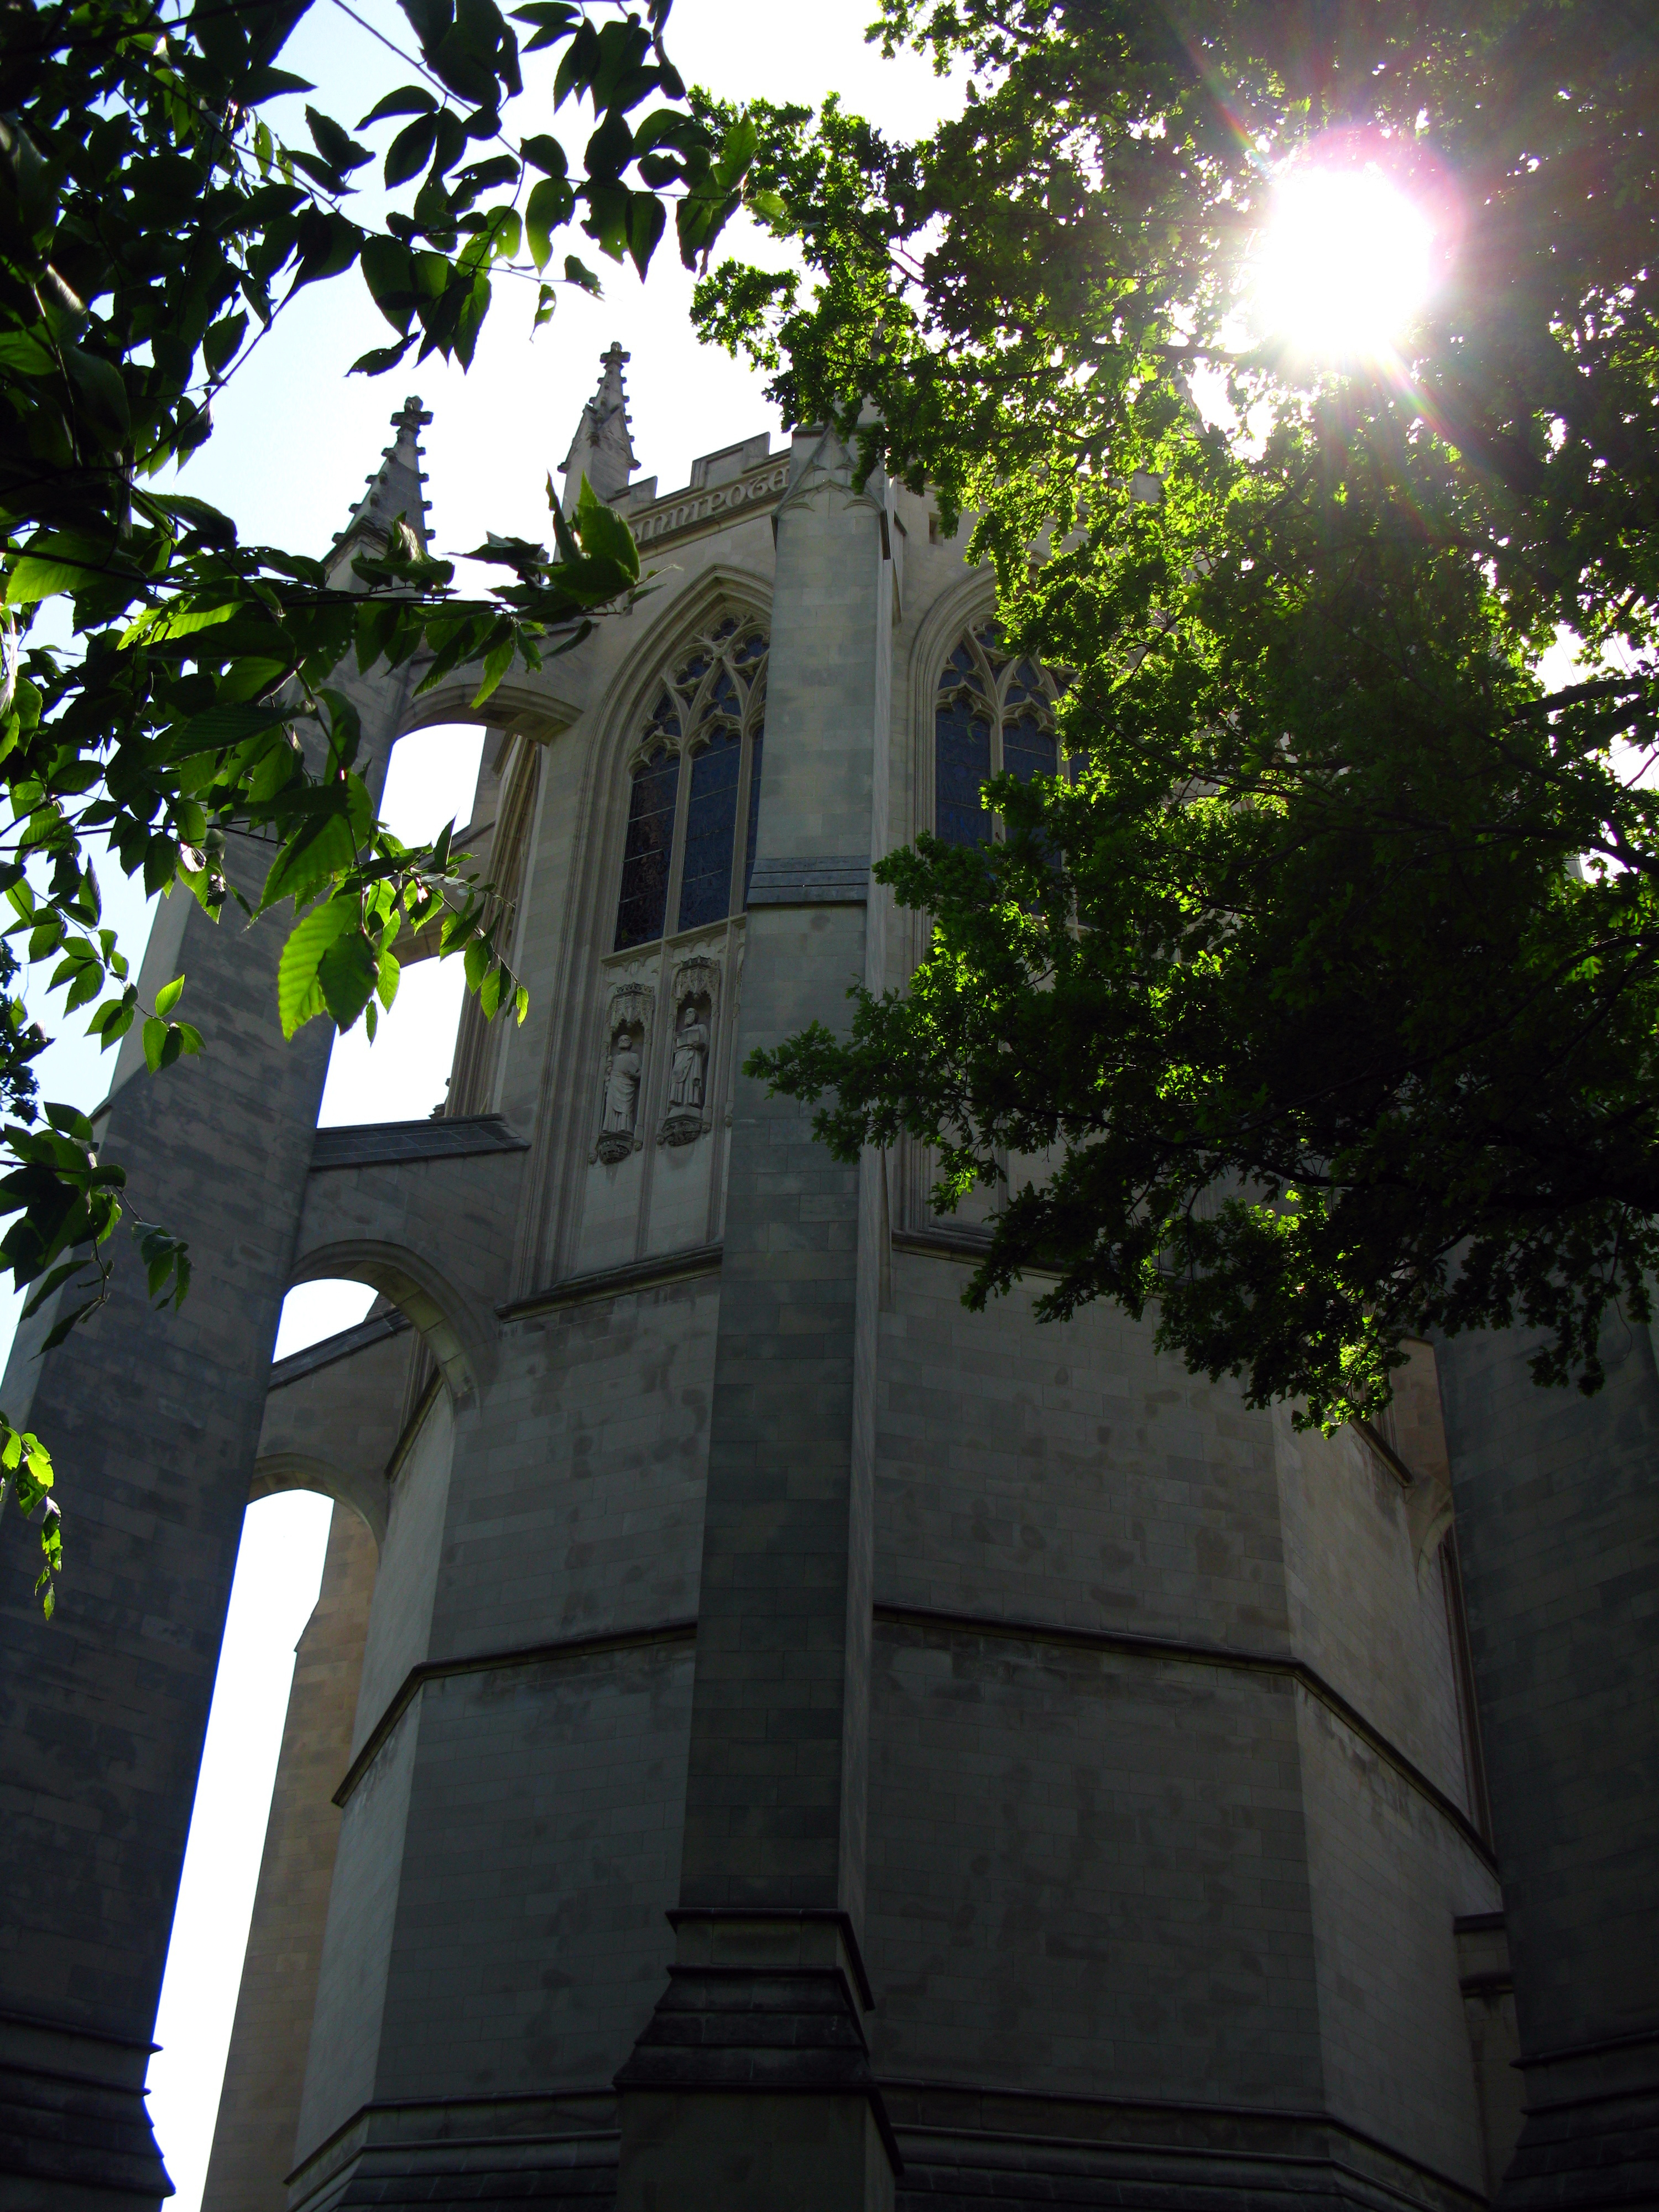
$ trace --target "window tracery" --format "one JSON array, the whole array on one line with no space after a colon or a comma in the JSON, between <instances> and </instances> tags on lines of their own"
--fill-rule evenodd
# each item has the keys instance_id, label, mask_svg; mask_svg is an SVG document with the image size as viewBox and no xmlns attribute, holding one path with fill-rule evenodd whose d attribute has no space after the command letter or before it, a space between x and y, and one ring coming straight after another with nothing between
<instances>
[{"instance_id":1,"label":"window tracery","mask_svg":"<svg viewBox=\"0 0 1659 2212\"><path fill-rule=\"evenodd\" d=\"M1060 769L1054 712L1060 690L1053 672L1006 651L1001 625L994 619L976 625L962 637L946 662L937 691L935 714L934 811L936 835L948 845L989 842L994 834L993 817L981 800L981 786L990 776L1008 772L1028 782L1036 774L1056 775Z\"/></svg>"},{"instance_id":2,"label":"window tracery","mask_svg":"<svg viewBox=\"0 0 1659 2212\"><path fill-rule=\"evenodd\" d=\"M754 618L726 613L693 642L665 679L641 735L632 776L614 947L617 951L660 939L671 927L675 933L723 920L745 905L753 866L763 753L767 633Z\"/></svg>"}]
</instances>

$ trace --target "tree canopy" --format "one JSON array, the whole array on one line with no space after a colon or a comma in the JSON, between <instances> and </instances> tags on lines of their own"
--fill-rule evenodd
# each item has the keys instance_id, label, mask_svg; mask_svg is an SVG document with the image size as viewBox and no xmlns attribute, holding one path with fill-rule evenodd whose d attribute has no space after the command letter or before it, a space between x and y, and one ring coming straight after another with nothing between
<instances>
[{"instance_id":1,"label":"tree canopy","mask_svg":"<svg viewBox=\"0 0 1659 2212\"><path fill-rule=\"evenodd\" d=\"M924 835L877 873L933 924L928 952L903 992L857 995L848 1037L817 1027L750 1063L781 1091L820 1102L818 1130L842 1157L904 1137L937 1148L942 1206L978 1184L1005 1185L969 1302L1038 1270L1048 1317L1101 1296L1156 1315L1158 1343L1327 1426L1381 1406L1406 1336L1523 1324L1538 1380L1599 1387L1598 1337L1613 1305L1643 1320L1659 1250L1659 862L1652 759L1659 574L1659 33L1650 9L1612 0L1491 0L1454 12L1397 0L1202 1L1177 13L1152 0L886 0L878 33L970 72L965 112L918 143L892 143L836 106L762 114L757 198L799 242L805 273L726 262L698 290L704 333L763 362L791 420L835 419L874 465L975 520L970 550L995 562L1009 646L1063 671L1062 775L990 783L995 835L957 847ZM1435 282L1407 326L1361 358L1321 359L1263 313L1256 278L1285 178L1381 178L1431 225Z\"/></svg>"},{"instance_id":2,"label":"tree canopy","mask_svg":"<svg viewBox=\"0 0 1659 2212\"><path fill-rule=\"evenodd\" d=\"M26 970L38 963L107 1048L138 1022L152 1073L202 1048L173 977L147 1006L103 914L88 841L100 834L149 893L195 896L213 917L292 904L279 987L284 1030L321 1015L347 1029L393 1000L401 942L435 925L489 1016L526 1005L496 940L501 902L450 841L408 848L380 824L357 763L362 732L339 673L422 662L422 687L476 665L478 706L513 665L568 650L640 586L639 555L623 520L586 490L568 521L550 495L552 545L494 537L476 556L507 572L499 588L468 597L408 517L349 563L240 540L234 520L178 489L177 471L211 434L213 401L301 289L361 275L392 336L355 365L373 376L434 351L470 364L500 276L537 281L539 326L562 283L597 290L593 272L554 241L576 223L603 254L647 270L672 210L679 253L695 267L739 202L755 133L738 117L716 130L694 110L663 44L669 0L637 13L529 0L508 19L491 0L407 0L408 69L350 126L307 105L307 144L284 144L268 118L273 101L313 89L278 63L310 0L0 0L0 763L9 811L0 828L0 888L15 915L0 945L0 1212L12 1216L0 1255L34 1307L61 1291L52 1345L103 1297L125 1180L76 1109L38 1103L33 1064L47 1041L24 1006ZM0 1417L0 1492L40 1513L40 1589L48 1613L62 1550L48 1449ZM189 1255L164 1224L134 1223L152 1297L183 1298ZM236 830L264 838L272 855L263 884L244 890L227 876L225 837ZM354 216L352 179L375 161L395 204L378 224ZM520 38L557 56L551 100L525 96ZM548 129L558 110L579 119L577 155Z\"/></svg>"}]
</instances>

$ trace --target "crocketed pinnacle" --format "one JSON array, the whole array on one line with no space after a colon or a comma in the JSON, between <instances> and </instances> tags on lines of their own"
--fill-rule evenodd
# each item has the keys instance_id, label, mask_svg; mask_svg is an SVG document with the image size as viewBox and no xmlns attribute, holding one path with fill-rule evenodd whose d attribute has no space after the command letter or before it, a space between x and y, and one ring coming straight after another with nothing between
<instances>
[{"instance_id":1,"label":"crocketed pinnacle","mask_svg":"<svg viewBox=\"0 0 1659 2212\"><path fill-rule=\"evenodd\" d=\"M623 369L631 356L615 340L601 359L601 375L596 395L586 404L564 463L562 504L567 514L573 512L584 474L599 498L612 501L626 489L629 477L639 465L632 446Z\"/></svg>"},{"instance_id":2,"label":"crocketed pinnacle","mask_svg":"<svg viewBox=\"0 0 1659 2212\"><path fill-rule=\"evenodd\" d=\"M416 533L423 550L430 548L427 516L431 503L425 496L424 459L418 433L434 419L417 396L410 396L391 420L394 441L384 449L380 467L366 479L367 491L353 509L347 527L333 541L337 556L368 537L383 542L393 522L402 514Z\"/></svg>"}]
</instances>

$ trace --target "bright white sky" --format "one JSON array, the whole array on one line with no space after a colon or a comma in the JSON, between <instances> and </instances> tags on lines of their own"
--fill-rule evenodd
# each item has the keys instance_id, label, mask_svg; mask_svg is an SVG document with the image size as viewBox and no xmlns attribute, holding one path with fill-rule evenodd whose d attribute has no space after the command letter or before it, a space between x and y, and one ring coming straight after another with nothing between
<instances>
[{"instance_id":1,"label":"bright white sky","mask_svg":"<svg viewBox=\"0 0 1659 2212\"><path fill-rule=\"evenodd\" d=\"M672 250L672 230L647 284L602 261L585 240L568 240L605 276L605 301L564 293L551 325L532 338L532 285L501 281L470 375L434 359L375 380L345 376L350 361L391 336L356 277L301 294L216 404L216 437L185 474L182 487L233 512L245 538L320 551L340 527L389 439L388 416L415 390L435 416L425 436L436 549L453 553L480 543L487 530L544 538L546 471L558 469L608 343L618 337L633 356L628 373L635 451L665 491L685 482L693 456L780 423L755 378L694 341L686 318L691 282ZM149 2075L151 2110L181 2212L198 2212L297 1639L315 1600L331 1509L325 1499L297 1495L264 1500L249 1510L232 1599ZM896 133L925 130L953 97L919 58L886 64L862 39L874 0L832 0L799 14L756 0L678 0L669 47L684 76L730 96L817 102L830 90ZM422 1116L443 1096L459 1007L459 963L410 970L371 1051L360 1030L337 1044L320 1118L325 1124ZM318 0L283 59L319 87L315 102L350 127L385 90L411 75L330 0ZM387 817L408 838L467 816L482 740L477 731L425 732L399 746L385 798ZM285 1310L278 1352L298 1348L358 1318L370 1295L356 1285L318 1285L295 1294ZM111 1061L71 1035L42 1060L43 1095L94 1107L106 1093ZM100 871L106 909L135 961L149 924L143 901L112 867ZM391 0L353 0L357 9L408 52L410 33ZM520 133L559 127L533 94L511 120ZM16 1300L0 1298L0 1358L15 1327ZM559 124L579 147L591 125L567 106ZM308 145L296 102L286 133ZM74 1469L60 1471L72 1515Z\"/></svg>"}]
</instances>

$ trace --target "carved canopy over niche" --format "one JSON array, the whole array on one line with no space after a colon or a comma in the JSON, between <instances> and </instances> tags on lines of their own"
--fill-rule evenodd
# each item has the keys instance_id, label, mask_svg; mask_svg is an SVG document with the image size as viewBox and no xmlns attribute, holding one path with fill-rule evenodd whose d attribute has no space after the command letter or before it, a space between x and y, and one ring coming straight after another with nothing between
<instances>
[{"instance_id":1,"label":"carved canopy over niche","mask_svg":"<svg viewBox=\"0 0 1659 2212\"><path fill-rule=\"evenodd\" d=\"M678 963L672 979L667 1109L657 1138L659 1145L678 1146L690 1143L711 1128L714 1043L717 1036L721 973L719 962L708 955L696 955Z\"/></svg>"},{"instance_id":2,"label":"carved canopy over niche","mask_svg":"<svg viewBox=\"0 0 1659 2212\"><path fill-rule=\"evenodd\" d=\"M607 996L597 1135L589 1159L616 1165L643 1144L640 1124L643 1103L642 1090L649 1059L655 992L649 984L630 981L613 984Z\"/></svg>"},{"instance_id":3,"label":"carved canopy over niche","mask_svg":"<svg viewBox=\"0 0 1659 2212\"><path fill-rule=\"evenodd\" d=\"M754 854L763 757L767 634L757 618L731 611L717 617L678 658L662 684L635 749L614 942L618 951L723 920L745 905Z\"/></svg>"}]
</instances>

